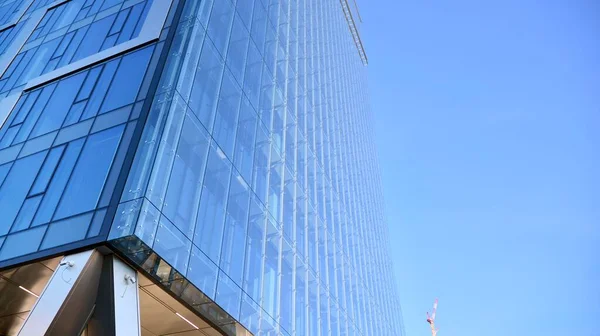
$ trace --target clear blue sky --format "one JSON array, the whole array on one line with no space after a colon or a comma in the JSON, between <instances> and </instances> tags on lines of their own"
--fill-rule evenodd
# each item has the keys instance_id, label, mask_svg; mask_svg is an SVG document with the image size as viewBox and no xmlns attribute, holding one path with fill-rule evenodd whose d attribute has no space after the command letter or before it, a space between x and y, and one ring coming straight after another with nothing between
<instances>
[{"instance_id":1,"label":"clear blue sky","mask_svg":"<svg viewBox=\"0 0 600 336\"><path fill-rule=\"evenodd\" d=\"M424 317L436 295L440 300L438 314L439 336L600 336L600 3L596 0L531 1L527 0L480 1L450 0L359 0L363 20L362 34L369 57L370 84L396 270L407 336L430 335Z\"/></svg>"}]
</instances>

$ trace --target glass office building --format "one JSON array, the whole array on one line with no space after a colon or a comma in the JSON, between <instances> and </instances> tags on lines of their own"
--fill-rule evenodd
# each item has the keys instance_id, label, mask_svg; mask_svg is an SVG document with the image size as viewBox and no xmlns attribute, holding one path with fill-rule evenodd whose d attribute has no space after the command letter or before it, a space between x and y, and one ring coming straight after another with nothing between
<instances>
[{"instance_id":1,"label":"glass office building","mask_svg":"<svg viewBox=\"0 0 600 336\"><path fill-rule=\"evenodd\" d=\"M402 317L392 267L366 80L367 57L360 38L360 14L352 0L0 0L0 334L15 335L110 335L222 335L403 335ZM64 316L76 299L84 308L67 320ZM118 318L133 313L129 322Z\"/></svg>"}]
</instances>

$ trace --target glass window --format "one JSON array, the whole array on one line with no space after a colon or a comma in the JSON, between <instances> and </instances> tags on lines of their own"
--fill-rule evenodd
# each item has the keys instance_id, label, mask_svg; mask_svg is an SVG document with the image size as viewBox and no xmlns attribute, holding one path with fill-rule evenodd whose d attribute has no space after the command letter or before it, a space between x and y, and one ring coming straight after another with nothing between
<instances>
[{"instance_id":1,"label":"glass window","mask_svg":"<svg viewBox=\"0 0 600 336\"><path fill-rule=\"evenodd\" d=\"M69 110L70 105L72 104L79 88L82 84L85 77L85 73L80 73L60 81L44 109L31 135L33 137L53 131L60 128Z\"/></svg>"},{"instance_id":2,"label":"glass window","mask_svg":"<svg viewBox=\"0 0 600 336\"><path fill-rule=\"evenodd\" d=\"M42 195L26 199L12 227L11 232L21 231L28 228L39 205L42 198Z\"/></svg>"},{"instance_id":3,"label":"glass window","mask_svg":"<svg viewBox=\"0 0 600 336\"><path fill-rule=\"evenodd\" d=\"M193 112L197 115L199 119L208 130L212 130L212 125L217 104L218 94L223 73L223 60L209 39L205 39L199 62L195 75L190 98L188 103Z\"/></svg>"},{"instance_id":4,"label":"glass window","mask_svg":"<svg viewBox=\"0 0 600 336\"><path fill-rule=\"evenodd\" d=\"M270 170L269 181L269 191L268 208L272 216L274 216L277 223L281 223L282 211L281 193L282 191L282 182L283 164L280 160L276 160L275 163L271 164ZM274 156L278 156L278 154L272 152L271 158L272 160Z\"/></svg>"},{"instance_id":5,"label":"glass window","mask_svg":"<svg viewBox=\"0 0 600 336\"><path fill-rule=\"evenodd\" d=\"M234 174L231 183L227 205L227 216L223 238L220 265L221 269L227 273L234 283L240 285L242 284L244 257L246 242L250 195L249 187L239 174Z\"/></svg>"},{"instance_id":6,"label":"glass window","mask_svg":"<svg viewBox=\"0 0 600 336\"><path fill-rule=\"evenodd\" d=\"M65 147L66 146L62 146L51 149L38 175L32 188L28 194L33 195L45 192L51 177L54 172Z\"/></svg>"},{"instance_id":7,"label":"glass window","mask_svg":"<svg viewBox=\"0 0 600 336\"><path fill-rule=\"evenodd\" d=\"M240 322L249 330L254 331L258 330L259 326L260 315L261 309L258 304L247 295L243 292L240 313Z\"/></svg>"},{"instance_id":8,"label":"glass window","mask_svg":"<svg viewBox=\"0 0 600 336\"><path fill-rule=\"evenodd\" d=\"M115 59L105 64L103 68L102 72L90 97L86 106L81 120L84 120L93 117L97 114L100 107L103 101L110 84L118 66L120 59Z\"/></svg>"},{"instance_id":9,"label":"glass window","mask_svg":"<svg viewBox=\"0 0 600 336\"><path fill-rule=\"evenodd\" d=\"M60 161L58 168L52 178L48 189L45 194L44 198L36 216L33 225L38 225L46 223L50 221L53 214L60 199L60 196L64 190L66 184L84 143L84 139L79 139L68 144L65 153Z\"/></svg>"},{"instance_id":10,"label":"glass window","mask_svg":"<svg viewBox=\"0 0 600 336\"><path fill-rule=\"evenodd\" d=\"M258 108L259 104L261 78L263 66L263 62L261 54L255 44L252 41L249 45L245 68L244 83L244 91L251 103L256 108Z\"/></svg>"},{"instance_id":11,"label":"glass window","mask_svg":"<svg viewBox=\"0 0 600 336\"><path fill-rule=\"evenodd\" d=\"M165 130L159 128L152 131L157 132L151 135L154 141L159 142L159 146L146 195L157 207L162 208L168 181L164 176L168 176L173 164L176 154L178 140L180 137L186 113L185 103L177 94L173 100L167 100L164 109L160 108L160 112L167 114L166 121L160 120L161 125ZM164 127L161 122L165 122ZM149 146L148 149L153 148Z\"/></svg>"},{"instance_id":12,"label":"glass window","mask_svg":"<svg viewBox=\"0 0 600 336\"><path fill-rule=\"evenodd\" d=\"M306 266L300 259L296 259L296 269L295 276L296 274L295 293L295 334L302 335L306 334L306 330L307 316L306 311L307 305L307 301L306 297L307 293L306 278Z\"/></svg>"},{"instance_id":13,"label":"glass window","mask_svg":"<svg viewBox=\"0 0 600 336\"><path fill-rule=\"evenodd\" d=\"M91 94L103 67L101 66L97 66L88 71L86 79L77 96L76 101L80 101L89 98Z\"/></svg>"},{"instance_id":14,"label":"glass window","mask_svg":"<svg viewBox=\"0 0 600 336\"><path fill-rule=\"evenodd\" d=\"M149 62L155 46L151 46L124 56L121 61L118 69L106 96L101 112L106 112L133 103L137 95Z\"/></svg>"},{"instance_id":15,"label":"glass window","mask_svg":"<svg viewBox=\"0 0 600 336\"><path fill-rule=\"evenodd\" d=\"M233 19L234 9L232 3L229 1L215 1L211 13L207 31L219 53L224 56L226 53L228 43Z\"/></svg>"},{"instance_id":16,"label":"glass window","mask_svg":"<svg viewBox=\"0 0 600 336\"><path fill-rule=\"evenodd\" d=\"M107 210L106 209L102 209L97 211L96 212L93 219L89 229L87 235L88 238L92 237L96 237L100 232L101 227Z\"/></svg>"},{"instance_id":17,"label":"glass window","mask_svg":"<svg viewBox=\"0 0 600 336\"><path fill-rule=\"evenodd\" d=\"M253 181L252 185L259 199L263 204L266 203L267 198L267 194L269 166L269 162L270 144L268 132L262 123L259 122L259 127L257 132L257 136L254 163Z\"/></svg>"},{"instance_id":18,"label":"glass window","mask_svg":"<svg viewBox=\"0 0 600 336\"><path fill-rule=\"evenodd\" d=\"M0 189L0 207L2 214L0 217L0 236L8 233L12 224L15 219L39 170L45 157L47 152L41 152L16 161L5 180Z\"/></svg>"},{"instance_id":19,"label":"glass window","mask_svg":"<svg viewBox=\"0 0 600 336\"><path fill-rule=\"evenodd\" d=\"M248 237L246 243L246 248L243 289L251 297L258 302L260 301L260 293L262 281L262 259L265 237L265 217L264 208L254 197L250 203L250 208L248 226Z\"/></svg>"},{"instance_id":20,"label":"glass window","mask_svg":"<svg viewBox=\"0 0 600 336\"><path fill-rule=\"evenodd\" d=\"M265 33L267 22L267 14L262 2L258 2L260 3L255 3L253 16L252 18L251 35L259 50L262 52L264 46L265 40Z\"/></svg>"},{"instance_id":21,"label":"glass window","mask_svg":"<svg viewBox=\"0 0 600 336\"><path fill-rule=\"evenodd\" d=\"M229 313L235 320L239 319L240 312L241 296L242 292L238 285L231 280L223 271L220 271L219 274L217 287L217 291L215 300L217 304Z\"/></svg>"},{"instance_id":22,"label":"glass window","mask_svg":"<svg viewBox=\"0 0 600 336\"><path fill-rule=\"evenodd\" d=\"M176 152L175 160L168 183L166 199L163 209L163 213L185 234L191 238L193 235L194 225L202 188L202 184L210 140L209 136L204 128L197 120L195 116L187 113L183 126Z\"/></svg>"},{"instance_id":23,"label":"glass window","mask_svg":"<svg viewBox=\"0 0 600 336\"><path fill-rule=\"evenodd\" d=\"M124 129L122 125L91 135L85 145L80 158L66 188L61 202L54 218L57 219L66 217L75 214L91 210L95 208L109 171Z\"/></svg>"},{"instance_id":24,"label":"glass window","mask_svg":"<svg viewBox=\"0 0 600 336\"><path fill-rule=\"evenodd\" d=\"M184 273L187 268L191 250L191 241L186 237L165 217L161 216L154 244L152 248L156 253L160 255L163 259L180 272Z\"/></svg>"},{"instance_id":25,"label":"glass window","mask_svg":"<svg viewBox=\"0 0 600 336\"><path fill-rule=\"evenodd\" d=\"M224 74L220 92L214 126L213 137L229 158L233 157L232 153L235 141L238 119L241 95L241 89L231 74L227 69Z\"/></svg>"},{"instance_id":26,"label":"glass window","mask_svg":"<svg viewBox=\"0 0 600 336\"><path fill-rule=\"evenodd\" d=\"M116 16L115 14L110 16L102 19L91 24L87 29L87 33L85 37L79 46L72 60L74 62L96 53L101 49L102 43L107 35Z\"/></svg>"},{"instance_id":27,"label":"glass window","mask_svg":"<svg viewBox=\"0 0 600 336\"><path fill-rule=\"evenodd\" d=\"M17 107L14 108L15 117L12 122L12 125L16 125L22 123L25 119L42 91L43 90L39 89L28 93L24 93L22 97L19 100ZM19 109L19 104L22 104Z\"/></svg>"},{"instance_id":28,"label":"glass window","mask_svg":"<svg viewBox=\"0 0 600 336\"><path fill-rule=\"evenodd\" d=\"M318 286L317 281L313 274L309 271L308 296L308 320L309 330L308 334L313 335L319 335L319 317L318 294Z\"/></svg>"},{"instance_id":29,"label":"glass window","mask_svg":"<svg viewBox=\"0 0 600 336\"><path fill-rule=\"evenodd\" d=\"M227 196L231 174L231 164L227 159L222 151L217 147L213 143L210 150L203 187L197 219L194 237L194 243L212 260L218 263L221 249L222 238L224 227L225 211Z\"/></svg>"},{"instance_id":30,"label":"glass window","mask_svg":"<svg viewBox=\"0 0 600 336\"><path fill-rule=\"evenodd\" d=\"M242 20L240 15L236 15L234 21L231 38L230 38L226 61L228 66L238 83L243 84L244 68L246 60L249 39L249 33ZM251 2L244 6L252 6Z\"/></svg>"},{"instance_id":31,"label":"glass window","mask_svg":"<svg viewBox=\"0 0 600 336\"><path fill-rule=\"evenodd\" d=\"M193 246L189 264L188 272L186 277L204 293L209 297L213 299L215 298L216 287L217 283L217 277L218 267L203 253L197 247Z\"/></svg>"},{"instance_id":32,"label":"glass window","mask_svg":"<svg viewBox=\"0 0 600 336\"><path fill-rule=\"evenodd\" d=\"M277 225L272 218L268 218L267 223L267 228L265 246L265 254L263 268L262 306L265 311L272 316L277 316L279 301L279 266L281 247L281 233L277 230Z\"/></svg>"},{"instance_id":33,"label":"glass window","mask_svg":"<svg viewBox=\"0 0 600 336\"><path fill-rule=\"evenodd\" d=\"M89 225L92 219L93 212L73 217L50 224L41 246L42 249L50 248L84 239L86 235Z\"/></svg>"},{"instance_id":34,"label":"glass window","mask_svg":"<svg viewBox=\"0 0 600 336\"><path fill-rule=\"evenodd\" d=\"M234 163L244 179L247 181L252 181L252 175L254 156L256 133L258 117L254 109L250 104L249 100L245 96L242 100L240 111L240 115L237 127L237 136L235 142Z\"/></svg>"},{"instance_id":35,"label":"glass window","mask_svg":"<svg viewBox=\"0 0 600 336\"><path fill-rule=\"evenodd\" d=\"M294 289L293 285L294 277L294 262L295 256L291 247L288 242L284 239L282 245L281 279L280 292L280 309L279 320L282 327L289 332L292 333L293 307L293 299Z\"/></svg>"},{"instance_id":36,"label":"glass window","mask_svg":"<svg viewBox=\"0 0 600 336\"><path fill-rule=\"evenodd\" d=\"M11 166L12 166L12 162L11 162L1 165L0 166L0 185L1 187L9 171Z\"/></svg>"},{"instance_id":37,"label":"glass window","mask_svg":"<svg viewBox=\"0 0 600 336\"><path fill-rule=\"evenodd\" d=\"M5 240L0 251L0 260L6 260L15 257L24 255L35 252L37 251L40 243L46 230L45 226L35 228L19 232L8 236Z\"/></svg>"},{"instance_id":38,"label":"glass window","mask_svg":"<svg viewBox=\"0 0 600 336\"><path fill-rule=\"evenodd\" d=\"M48 100L52 94L57 85L58 84L54 83L44 87L41 92L38 98L23 123L14 141L14 143L22 142L26 140L45 107Z\"/></svg>"}]
</instances>

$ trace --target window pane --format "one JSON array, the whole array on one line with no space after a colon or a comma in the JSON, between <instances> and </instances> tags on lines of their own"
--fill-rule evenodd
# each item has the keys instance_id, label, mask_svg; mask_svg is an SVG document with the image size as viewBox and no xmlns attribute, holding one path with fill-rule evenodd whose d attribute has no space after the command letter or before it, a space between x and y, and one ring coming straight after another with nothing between
<instances>
[{"instance_id":1,"label":"window pane","mask_svg":"<svg viewBox=\"0 0 600 336\"><path fill-rule=\"evenodd\" d=\"M37 251L44 234L46 227L42 226L10 235L6 239L0 251L0 260L4 260L23 255Z\"/></svg>"},{"instance_id":2,"label":"window pane","mask_svg":"<svg viewBox=\"0 0 600 336\"><path fill-rule=\"evenodd\" d=\"M35 197L26 199L12 227L11 232L14 232L26 229L28 228L42 199L42 196L37 196Z\"/></svg>"},{"instance_id":3,"label":"window pane","mask_svg":"<svg viewBox=\"0 0 600 336\"><path fill-rule=\"evenodd\" d=\"M152 248L158 254L167 262L181 273L184 273L187 268L191 250L191 241L180 232L174 225L170 223L166 217L162 216L160 222L156 235L156 239Z\"/></svg>"},{"instance_id":4,"label":"window pane","mask_svg":"<svg viewBox=\"0 0 600 336\"><path fill-rule=\"evenodd\" d=\"M129 54L123 57L109 90L102 108L102 112L109 111L126 105L134 102L137 95L153 51L154 47L152 46Z\"/></svg>"},{"instance_id":5,"label":"window pane","mask_svg":"<svg viewBox=\"0 0 600 336\"><path fill-rule=\"evenodd\" d=\"M85 78L85 73L80 73L60 81L43 111L31 136L33 137L44 134L57 129L61 126L78 91Z\"/></svg>"},{"instance_id":6,"label":"window pane","mask_svg":"<svg viewBox=\"0 0 600 336\"><path fill-rule=\"evenodd\" d=\"M225 207L231 172L231 165L221 150L213 144L210 150L207 167L196 225L194 237L194 242L213 261L218 262L221 249L221 244L224 227Z\"/></svg>"},{"instance_id":7,"label":"window pane","mask_svg":"<svg viewBox=\"0 0 600 336\"><path fill-rule=\"evenodd\" d=\"M46 192L39 210L35 218L33 225L38 225L46 223L50 221L62 194L69 177L81 150L83 146L84 139L79 139L68 144L64 155L60 162L57 170L52 179L48 189Z\"/></svg>"},{"instance_id":8,"label":"window pane","mask_svg":"<svg viewBox=\"0 0 600 336\"><path fill-rule=\"evenodd\" d=\"M187 274L187 278L205 294L209 297L213 299L215 298L215 294L217 281L217 274L218 268L204 253L194 246L192 251Z\"/></svg>"},{"instance_id":9,"label":"window pane","mask_svg":"<svg viewBox=\"0 0 600 336\"><path fill-rule=\"evenodd\" d=\"M214 138L228 157L232 158L233 149L236 133L241 95L241 89L229 71L225 71L219 96L218 104L213 134Z\"/></svg>"},{"instance_id":10,"label":"window pane","mask_svg":"<svg viewBox=\"0 0 600 336\"><path fill-rule=\"evenodd\" d=\"M0 190L0 207L2 214L0 217L0 236L6 234L9 230L21 207L26 196L45 157L47 152L41 152L19 160L14 163L12 168Z\"/></svg>"},{"instance_id":11,"label":"window pane","mask_svg":"<svg viewBox=\"0 0 600 336\"><path fill-rule=\"evenodd\" d=\"M52 223L49 227L41 247L43 249L49 248L73 242L84 239L93 215L93 213L88 213L83 215L78 216Z\"/></svg>"},{"instance_id":12,"label":"window pane","mask_svg":"<svg viewBox=\"0 0 600 336\"><path fill-rule=\"evenodd\" d=\"M252 174L254 159L255 142L258 117L253 107L251 106L249 101L244 97L241 104L240 111L240 115L237 127L237 132L234 156L234 163L245 180L249 182L252 181Z\"/></svg>"},{"instance_id":13,"label":"window pane","mask_svg":"<svg viewBox=\"0 0 600 336\"><path fill-rule=\"evenodd\" d=\"M87 211L94 209L97 203L116 152L117 147L124 129L123 125L91 135L85 145L80 158L67 187L64 194L55 216L56 219Z\"/></svg>"},{"instance_id":14,"label":"window pane","mask_svg":"<svg viewBox=\"0 0 600 336\"><path fill-rule=\"evenodd\" d=\"M250 206L250 213L248 225L248 236L246 246L246 256L244 272L244 279L243 288L245 292L252 297L255 301L260 302L260 293L262 281L262 258L264 246L265 234L265 219L264 208L256 199L252 199Z\"/></svg>"},{"instance_id":15,"label":"window pane","mask_svg":"<svg viewBox=\"0 0 600 336\"><path fill-rule=\"evenodd\" d=\"M190 98L188 103L193 112L197 115L199 119L208 130L212 130L212 124L217 103L217 97L223 72L223 60L212 44L209 39L205 39L203 47L195 77Z\"/></svg>"},{"instance_id":16,"label":"window pane","mask_svg":"<svg viewBox=\"0 0 600 336\"><path fill-rule=\"evenodd\" d=\"M185 119L175 158L175 160L169 181L163 212L183 233L190 237L192 237L200 196L202 189L202 181L206 164L209 145L209 136L197 120L195 116L188 114Z\"/></svg>"},{"instance_id":17,"label":"window pane","mask_svg":"<svg viewBox=\"0 0 600 336\"><path fill-rule=\"evenodd\" d=\"M234 319L239 319L241 298L241 290L236 283L235 283L226 275L221 271L219 273L216 297L215 299L216 303L229 313Z\"/></svg>"},{"instance_id":18,"label":"window pane","mask_svg":"<svg viewBox=\"0 0 600 336\"><path fill-rule=\"evenodd\" d=\"M46 158L41 170L38 175L32 188L29 195L34 195L45 191L52 175L56 167L61 156L65 146L61 146L52 149Z\"/></svg>"},{"instance_id":19,"label":"window pane","mask_svg":"<svg viewBox=\"0 0 600 336\"><path fill-rule=\"evenodd\" d=\"M281 245L281 233L276 229L276 224L272 218L267 221L267 229L265 245L265 255L263 269L263 279L262 304L263 309L272 316L276 316L279 302L278 290L279 284L279 265Z\"/></svg>"},{"instance_id":20,"label":"window pane","mask_svg":"<svg viewBox=\"0 0 600 336\"><path fill-rule=\"evenodd\" d=\"M223 238L220 266L236 284L241 285L242 283L244 256L246 243L248 215L249 208L250 194L249 187L239 174L235 174L231 182L230 190L227 204L227 216Z\"/></svg>"}]
</instances>

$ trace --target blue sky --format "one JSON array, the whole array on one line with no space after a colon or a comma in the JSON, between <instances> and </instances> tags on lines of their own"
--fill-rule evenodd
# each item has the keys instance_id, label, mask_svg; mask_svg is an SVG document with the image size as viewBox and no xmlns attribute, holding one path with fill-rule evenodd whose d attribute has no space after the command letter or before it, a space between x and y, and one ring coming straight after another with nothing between
<instances>
[{"instance_id":1,"label":"blue sky","mask_svg":"<svg viewBox=\"0 0 600 336\"><path fill-rule=\"evenodd\" d=\"M440 301L438 313L439 336L600 336L600 256L600 2L594 0L550 1L513 0L495 1L437 0L359 0L363 21L362 32L370 62L370 85L397 278L408 336L429 335L424 316L436 296Z\"/></svg>"}]
</instances>

